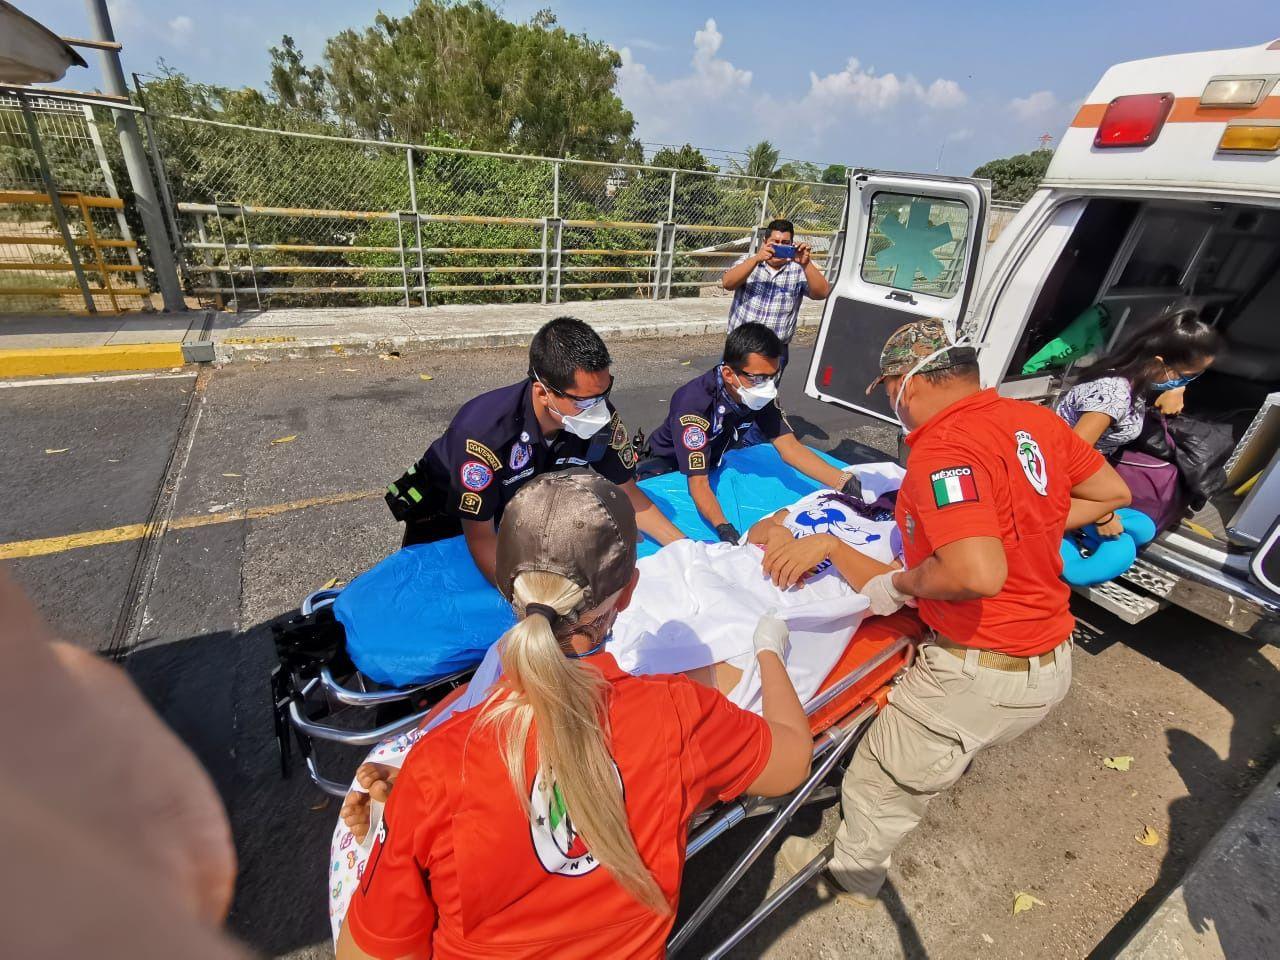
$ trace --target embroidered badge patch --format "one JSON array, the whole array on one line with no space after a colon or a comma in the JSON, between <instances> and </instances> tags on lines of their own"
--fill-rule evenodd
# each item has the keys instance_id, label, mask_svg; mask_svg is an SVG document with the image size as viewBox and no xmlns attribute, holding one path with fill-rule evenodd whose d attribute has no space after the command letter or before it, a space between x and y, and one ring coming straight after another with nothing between
<instances>
[{"instance_id":1,"label":"embroidered badge patch","mask_svg":"<svg viewBox=\"0 0 1280 960\"><path fill-rule=\"evenodd\" d=\"M693 451L702 449L707 444L707 435L705 431L702 427L695 425L689 425L684 430L682 436L682 442L686 449Z\"/></svg>"},{"instance_id":2,"label":"embroidered badge patch","mask_svg":"<svg viewBox=\"0 0 1280 960\"><path fill-rule=\"evenodd\" d=\"M1015 438L1017 449L1017 457L1028 480L1037 493L1043 496L1047 496L1047 465L1041 450L1036 440L1027 431L1016 431Z\"/></svg>"},{"instance_id":3,"label":"embroidered badge patch","mask_svg":"<svg viewBox=\"0 0 1280 960\"><path fill-rule=\"evenodd\" d=\"M482 499L477 493L467 492L462 495L459 508L463 512L475 515L479 514L482 503Z\"/></svg>"},{"instance_id":4,"label":"embroidered badge patch","mask_svg":"<svg viewBox=\"0 0 1280 960\"><path fill-rule=\"evenodd\" d=\"M460 469L460 479L464 488L473 491L482 491L489 486L493 478L493 472L486 464L473 460L464 463Z\"/></svg>"},{"instance_id":5,"label":"embroidered badge patch","mask_svg":"<svg viewBox=\"0 0 1280 960\"><path fill-rule=\"evenodd\" d=\"M517 442L511 449L509 457L509 466L512 471L520 471L529 463L531 456L531 446L526 442Z\"/></svg>"},{"instance_id":6,"label":"embroidered badge patch","mask_svg":"<svg viewBox=\"0 0 1280 960\"><path fill-rule=\"evenodd\" d=\"M930 476L936 505L940 508L967 502L976 502L979 498L971 467L966 465L949 468L935 472Z\"/></svg>"},{"instance_id":7,"label":"embroidered badge patch","mask_svg":"<svg viewBox=\"0 0 1280 960\"><path fill-rule=\"evenodd\" d=\"M705 454L701 452L694 452L689 454L688 465L690 470L706 470L706 461Z\"/></svg>"},{"instance_id":8,"label":"embroidered badge patch","mask_svg":"<svg viewBox=\"0 0 1280 960\"><path fill-rule=\"evenodd\" d=\"M679 417L679 421L682 426L689 426L691 425L700 427L705 431L710 430L710 422L701 416L690 414ZM724 413L722 407L720 413Z\"/></svg>"},{"instance_id":9,"label":"embroidered badge patch","mask_svg":"<svg viewBox=\"0 0 1280 960\"><path fill-rule=\"evenodd\" d=\"M616 413L610 439L610 447L615 450L620 451L628 444L627 430L624 424Z\"/></svg>"},{"instance_id":10,"label":"embroidered badge patch","mask_svg":"<svg viewBox=\"0 0 1280 960\"><path fill-rule=\"evenodd\" d=\"M623 465L628 470L635 466L637 460L634 447L629 443L618 452L619 458Z\"/></svg>"},{"instance_id":11,"label":"embroidered badge patch","mask_svg":"<svg viewBox=\"0 0 1280 960\"><path fill-rule=\"evenodd\" d=\"M484 444L473 439L467 439L465 443L466 452L471 456L479 458L483 461L493 470L498 470L501 466L501 462L491 449Z\"/></svg>"}]
</instances>

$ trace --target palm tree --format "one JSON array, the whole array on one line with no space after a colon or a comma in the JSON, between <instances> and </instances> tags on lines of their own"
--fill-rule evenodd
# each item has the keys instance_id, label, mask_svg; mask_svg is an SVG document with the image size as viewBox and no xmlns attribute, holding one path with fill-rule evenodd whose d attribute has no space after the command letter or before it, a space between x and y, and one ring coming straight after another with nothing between
<instances>
[{"instance_id":1,"label":"palm tree","mask_svg":"<svg viewBox=\"0 0 1280 960\"><path fill-rule=\"evenodd\" d=\"M739 176L748 177L769 178L775 175L776 170L780 156L779 150L765 139L747 149L745 161L730 160L729 165L732 172ZM749 185L749 181L742 185Z\"/></svg>"}]
</instances>

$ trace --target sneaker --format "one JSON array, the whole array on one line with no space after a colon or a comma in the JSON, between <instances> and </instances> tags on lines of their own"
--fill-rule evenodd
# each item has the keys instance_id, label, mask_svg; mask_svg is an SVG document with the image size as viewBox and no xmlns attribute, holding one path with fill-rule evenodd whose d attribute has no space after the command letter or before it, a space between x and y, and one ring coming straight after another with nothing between
<instances>
[{"instance_id":1,"label":"sneaker","mask_svg":"<svg viewBox=\"0 0 1280 960\"><path fill-rule=\"evenodd\" d=\"M781 847L780 856L782 862L793 875L799 872L816 857L822 856L828 863L832 855L832 846L820 847L811 839L797 836L790 836L785 839ZM862 908L870 908L876 904L878 898L870 898L848 891L833 877L825 866L812 880L821 895Z\"/></svg>"}]
</instances>

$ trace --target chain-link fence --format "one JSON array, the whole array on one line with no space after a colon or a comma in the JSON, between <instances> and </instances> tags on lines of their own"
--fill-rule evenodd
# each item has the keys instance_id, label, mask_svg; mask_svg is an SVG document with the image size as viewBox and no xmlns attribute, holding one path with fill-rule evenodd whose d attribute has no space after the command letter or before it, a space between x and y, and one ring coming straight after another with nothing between
<instances>
[{"instance_id":1,"label":"chain-link fence","mask_svg":"<svg viewBox=\"0 0 1280 960\"><path fill-rule=\"evenodd\" d=\"M0 94L0 312L79 312L89 308L113 313L150 304L136 248L110 160L118 145L103 139L92 106L58 99L26 96L25 104L15 95Z\"/></svg>"},{"instance_id":2,"label":"chain-link fence","mask_svg":"<svg viewBox=\"0 0 1280 960\"><path fill-rule=\"evenodd\" d=\"M818 262L834 270L847 188L843 185L764 179L645 166L502 154L255 128L198 118L152 115L150 119L193 293L222 306L276 303L348 304L542 301L592 298L689 296L717 284L720 271L755 244L759 227L778 215L795 221L798 236L813 244Z\"/></svg>"}]
</instances>

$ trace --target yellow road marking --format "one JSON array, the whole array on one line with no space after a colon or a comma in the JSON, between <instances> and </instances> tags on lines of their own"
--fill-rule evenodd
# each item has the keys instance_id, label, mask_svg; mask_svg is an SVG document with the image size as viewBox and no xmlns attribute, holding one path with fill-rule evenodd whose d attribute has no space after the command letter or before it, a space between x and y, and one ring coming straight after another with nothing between
<instances>
[{"instance_id":1,"label":"yellow road marking","mask_svg":"<svg viewBox=\"0 0 1280 960\"><path fill-rule=\"evenodd\" d=\"M13 349L0 350L0 377L46 376L91 373L121 370L137 370L181 367L185 363L180 342L131 344L85 347Z\"/></svg>"},{"instance_id":2,"label":"yellow road marking","mask_svg":"<svg viewBox=\"0 0 1280 960\"><path fill-rule=\"evenodd\" d=\"M255 507L241 508L223 513L188 516L173 520L167 526L139 523L55 537L0 543L0 560L34 557L64 552L70 550L142 539L150 533L190 529L236 521L261 519L319 506L337 505L370 498L381 495L381 490L367 490Z\"/></svg>"}]
</instances>

